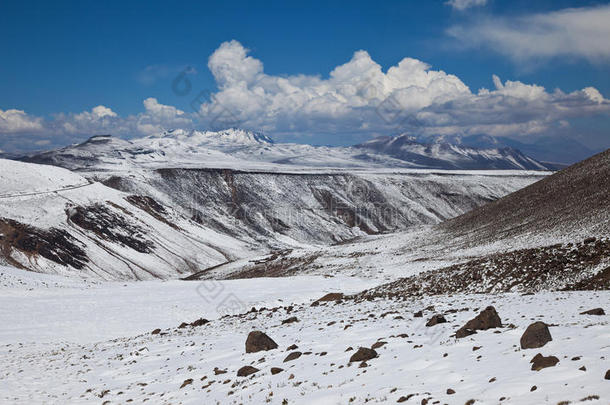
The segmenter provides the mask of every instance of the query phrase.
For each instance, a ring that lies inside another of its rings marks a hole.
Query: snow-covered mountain
[[[480,148],[475,148],[438,140],[432,143],[420,143],[413,137],[404,135],[396,137],[380,137],[354,147],[368,152],[374,152],[378,154],[386,155],[396,159],[411,162],[425,167],[449,169],[513,169],[546,170],[546,166],[539,162],[510,147]]]
[[[314,171],[285,172],[243,171],[226,169],[161,167],[149,169],[132,166],[140,158],[133,144],[110,137],[97,137],[74,149],[70,162],[82,168],[79,174],[60,168],[0,159],[0,261],[39,272],[78,275],[107,279],[169,278],[189,274],[208,267],[262,253],[298,247],[328,245],[367,235],[384,233],[423,224],[433,224],[460,214],[534,182],[546,174],[521,171],[486,172],[410,171],[399,172],[351,171],[336,172]],[[112,166],[121,162],[122,156],[132,156],[134,160],[118,167]],[[130,152],[111,150],[111,146],[131,146]],[[93,152],[101,148],[109,153],[97,155]],[[115,167],[112,172],[99,167]]]
[[[422,144],[407,136],[379,138],[353,147],[332,147],[285,143],[275,143],[269,138],[263,135],[239,129],[230,129],[217,132],[189,130],[174,130],[155,135],[128,141],[105,135],[93,137],[83,143],[51,151],[24,157],[25,161],[56,165],[74,170],[115,170],[133,167],[148,168],[173,167],[204,167],[244,169],[283,170],[287,168],[413,168],[436,169],[504,169],[548,170],[544,165],[511,148],[498,148],[478,149],[444,143]]]

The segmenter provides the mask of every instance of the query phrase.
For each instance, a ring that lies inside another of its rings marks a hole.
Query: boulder
[[[544,368],[550,367],[554,367],[559,361],[558,357],[552,356],[548,356],[546,357],[539,353],[535,356],[534,356],[530,362],[532,365],[531,370],[538,371]]]
[[[359,347],[359,348],[350,358],[349,362],[360,362],[365,361],[376,358],[377,357],[377,353],[375,350],[363,347]]]
[[[284,320],[282,320],[282,324],[288,324],[298,322],[298,318],[295,316],[288,318]]]
[[[344,298],[344,294],[342,293],[328,293],[319,299],[315,301],[310,305],[313,306],[318,306],[320,303],[325,302],[329,302],[334,301],[334,302],[342,300]]]
[[[294,360],[299,358],[303,354],[300,352],[296,351],[291,353],[284,359],[283,363],[284,362],[286,362]]]
[[[553,341],[547,325],[543,322],[538,321],[530,324],[523,334],[520,340],[520,344],[522,349],[540,348],[550,341]]]
[[[259,371],[260,370],[256,368],[251,366],[244,366],[238,370],[237,375],[239,377],[245,377],[255,373]]]
[[[605,311],[601,308],[596,308],[594,309],[588,310],[581,313],[581,315],[592,315],[601,316],[605,315]]]
[[[438,314],[434,315],[427,321],[426,326],[429,327],[442,323],[446,323],[448,321],[442,315]]]
[[[260,331],[253,331],[249,333],[246,341],[245,346],[246,353],[252,353],[265,350],[265,351],[275,349],[279,346],[268,336],[264,333]]]
[[[495,328],[502,327],[502,323],[500,318],[493,306],[489,306],[481,312],[474,318],[470,320],[461,328],[456,332],[456,338],[462,338],[474,334],[478,330],[486,330],[491,328]]]

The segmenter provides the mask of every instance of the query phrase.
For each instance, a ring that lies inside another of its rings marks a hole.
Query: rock
[[[214,370],[213,369],[215,375],[219,375],[227,373],[227,372],[226,368],[225,370],[220,369],[217,367],[215,367]]]
[[[474,334],[478,330],[486,330],[491,328],[495,328],[502,327],[502,323],[500,318],[493,306],[489,306],[474,318],[470,320],[461,328],[456,332],[456,338],[462,338]]]
[[[297,349],[299,347],[295,344],[292,345],[287,348],[288,351]]]
[[[583,366],[578,369],[581,371],[586,371],[586,367],[584,366]]]
[[[552,356],[548,356],[546,357],[539,353],[535,356],[534,356],[530,362],[532,365],[531,370],[538,371],[544,368],[550,367],[554,367],[559,361],[558,357]]]
[[[374,350],[377,349],[388,343],[383,341],[379,341],[375,343],[370,348]]]
[[[377,353],[375,350],[363,347],[359,347],[359,348],[350,358],[349,362],[360,362],[369,360],[377,357]]]
[[[207,319],[201,318],[191,323],[191,326],[194,327],[202,326],[210,322]]]
[[[446,323],[448,321],[441,315],[437,314],[435,315],[434,315],[427,321],[426,326],[429,327],[442,323]]]
[[[193,380],[194,379],[186,379],[182,384],[180,387],[180,389],[181,389],[191,384],[192,384]]]
[[[270,370],[272,375],[275,375],[283,371],[283,369],[281,368],[276,367],[272,367]]]
[[[341,293],[330,293],[325,295],[311,304],[311,306],[316,306],[320,304],[322,302],[339,301],[343,299],[345,294]]]
[[[245,346],[246,353],[252,353],[264,350],[270,350],[278,348],[278,345],[268,336],[264,333],[260,331],[253,331],[249,333],[246,341]]]
[[[298,318],[295,316],[289,318],[288,319],[282,320],[282,324],[288,324],[298,322]]]
[[[455,394],[455,391],[454,390],[450,388],[451,389],[447,389],[446,393],[448,394],[446,395],[451,395]]]
[[[178,327],[179,329],[186,328],[188,325],[189,327],[189,324],[185,322],[182,322]]]
[[[547,343],[552,340],[552,338],[547,325],[543,322],[538,321],[530,324],[523,334],[520,340],[520,344],[522,349],[538,348],[543,347]]]
[[[418,311],[414,313],[414,317],[419,318],[419,317],[423,317],[423,313],[420,309],[420,311]]]
[[[607,371],[604,378],[606,379],[604,380],[610,380],[610,369],[608,370]]]
[[[530,392],[532,392],[536,390],[537,390],[537,386],[533,385],[535,386],[533,386],[530,388]]]
[[[244,366],[238,370],[237,375],[239,377],[245,377],[255,373],[259,371],[260,370],[256,368],[251,366]]]
[[[160,333],[161,331],[162,330],[158,328],[154,330],[153,330],[151,334],[155,335]]]
[[[588,310],[581,313],[581,315],[593,315],[600,316],[605,315],[605,311],[601,308],[596,308],[594,309]]]
[[[291,353],[285,358],[283,362],[286,362],[294,360],[300,358],[302,354],[303,353],[297,351]]]
[[[405,396],[401,396],[397,401],[397,403],[401,403],[406,401],[409,399]]]

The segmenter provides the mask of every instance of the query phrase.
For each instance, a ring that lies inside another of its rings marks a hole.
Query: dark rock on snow
[[[543,347],[547,343],[552,340],[552,338],[547,325],[543,322],[538,321],[531,324],[525,331],[520,340],[520,344],[522,349],[538,348]]]
[[[239,377],[245,377],[255,373],[259,371],[260,370],[256,368],[251,366],[244,366],[238,370],[237,375]]]
[[[448,321],[442,315],[436,314],[430,318],[426,324],[427,327],[430,327],[441,323],[445,323]]]
[[[500,318],[493,306],[489,306],[474,318],[469,321],[461,328],[456,332],[456,338],[462,338],[474,334],[478,330],[486,330],[491,328],[495,328],[502,327],[502,323]]]
[[[265,350],[265,351],[275,349],[279,346],[271,339],[271,338],[264,333],[260,331],[253,331],[249,333],[246,341],[245,346],[246,353],[252,353]]]
[[[350,358],[349,362],[357,362],[366,361],[377,357],[377,353],[375,350],[363,347],[360,347]]]
[[[550,367],[554,367],[559,361],[558,357],[552,356],[548,356],[546,357],[539,353],[535,356],[534,356],[530,362],[532,365],[531,370],[538,371],[544,368]]]
[[[581,315],[594,315],[601,316],[605,315],[605,311],[601,308],[596,308],[594,309],[588,310],[581,313]]]
[[[284,359],[283,363],[284,362],[286,362],[294,360],[299,358],[303,354],[300,352],[296,351],[291,353]]]

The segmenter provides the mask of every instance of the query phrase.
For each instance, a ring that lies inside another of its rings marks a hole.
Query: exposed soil
[[[0,256],[4,257],[7,262],[20,268],[24,268],[24,264],[20,263],[12,257],[13,248],[32,258],[40,256],[64,266],[70,266],[81,270],[89,261],[85,251],[72,236],[65,231],[57,228],[43,229],[21,223],[12,219],[0,218]]]
[[[73,207],[66,209],[66,214],[69,222],[87,231],[92,232],[102,239],[118,243],[129,247],[141,253],[151,253],[154,247],[153,243],[144,237],[144,231],[135,225],[131,223],[122,215],[113,211],[102,204],[95,204],[87,207],[79,206]]]

